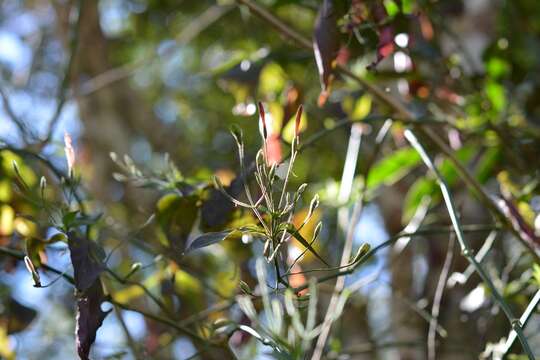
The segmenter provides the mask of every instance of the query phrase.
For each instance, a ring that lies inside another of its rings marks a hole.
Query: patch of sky
[[[128,23],[127,21],[131,10],[126,1],[118,0],[99,1],[100,25],[105,34],[110,37],[114,37],[119,35],[127,29]]]

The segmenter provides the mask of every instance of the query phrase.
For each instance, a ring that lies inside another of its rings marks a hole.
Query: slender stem
[[[9,100],[8,94],[4,91],[3,86],[0,86],[0,96],[2,99],[4,110],[8,116],[17,128],[23,142],[26,143],[26,137],[28,133],[27,127],[24,121],[17,116],[14,111]]]
[[[503,298],[487,273],[476,259],[471,248],[465,239],[452,197],[448,186],[432,160],[411,130],[407,129],[404,134],[406,138],[419,154],[427,167],[436,177],[453,226],[459,244],[463,255],[475,269],[490,290],[494,299],[499,305],[508,319],[512,327],[516,332],[519,338],[525,352],[530,359],[534,359],[534,356],[524,335],[520,322],[515,317],[509,305]]]
[[[450,236],[448,247],[442,269],[440,274],[435,293],[431,313],[431,318],[429,323],[428,338],[428,359],[432,360],[436,360],[436,331],[438,324],[438,320],[442,298],[452,261],[453,257],[455,240],[454,236]]]
[[[46,136],[42,143],[43,147],[51,138],[54,132],[67,99],[68,88],[75,63],[80,36],[79,36],[81,25],[81,21],[83,17],[84,3],[85,0],[78,0],[78,10],[77,19],[72,28],[72,37],[70,41],[70,52],[68,62],[65,68],[62,81],[59,86],[57,96],[57,105],[54,113],[49,121]]]
[[[139,352],[139,350],[137,344],[133,338],[125,321],[122,316],[121,309],[117,306],[119,305],[114,305],[113,308],[115,312],[117,318],[119,322],[126,337],[127,343],[131,349],[133,357],[137,360],[141,360],[143,358]]]
[[[223,347],[223,345],[211,342],[207,339],[203,338],[191,330],[186,327],[192,323],[194,319],[186,319],[185,321],[178,323],[176,321],[153,314],[144,310],[138,309],[124,303],[119,302],[110,297],[106,300],[113,304],[125,310],[137,312],[147,318],[168,326],[183,334],[187,335],[201,343],[210,343],[211,346]],[[21,261],[24,259],[25,255],[24,253],[16,250],[1,246],[0,247],[0,253],[11,257]],[[74,286],[75,282],[73,277],[57,269],[46,264],[42,264],[42,268],[46,270],[62,276],[71,284]]]

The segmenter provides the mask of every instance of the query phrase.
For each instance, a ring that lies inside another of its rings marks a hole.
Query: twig
[[[524,328],[540,302],[540,289],[537,291],[519,320],[520,324]],[[502,356],[506,355],[509,351],[513,344],[517,336],[519,336],[514,329],[510,333],[505,344],[503,349]]]
[[[83,19],[84,0],[78,0],[78,10],[77,19],[72,30],[72,37],[70,41],[70,52],[68,62],[63,75],[62,81],[58,89],[57,96],[57,105],[54,113],[48,123],[47,131],[45,139],[41,142],[44,146],[52,137],[67,99],[67,93],[72,74],[79,42],[79,36],[82,17]]]
[[[150,319],[168,326],[183,334],[190,336],[194,339],[202,343],[208,343],[208,341],[186,327],[190,323],[190,321],[183,322],[186,326],[182,326],[176,322],[167,318],[164,318],[154,314],[138,309],[131,307],[130,305],[119,302],[110,297],[106,300],[113,304],[123,309],[136,312]],[[20,261],[24,259],[25,255],[24,253],[16,250],[1,246],[0,247],[0,254],[7,255]],[[71,284],[74,286],[75,282],[73,277],[57,269],[46,264],[42,264],[41,267],[46,270],[62,276]],[[210,342],[211,345],[221,347],[222,345]]]
[[[448,186],[429,156],[412,131],[408,128],[405,132],[406,138],[419,154],[427,167],[435,176],[438,182],[459,244],[463,255],[474,267],[477,272],[490,290],[494,299],[499,305],[505,314],[512,327],[516,332],[522,345],[523,349],[529,358],[533,360],[534,357],[529,345],[523,333],[522,326],[519,321],[513,314],[511,308],[501,295],[489,276],[474,256],[473,251],[469,246],[464,237],[463,233],[453,201],[453,199]]]
[[[431,313],[431,319],[429,323],[428,338],[427,346],[428,358],[430,360],[435,360],[436,348],[436,331],[438,324],[438,318],[439,316],[442,297],[453,257],[455,241],[455,237],[451,234],[445,259],[439,278],[434,297]]]
[[[343,276],[337,278],[333,293],[321,328],[321,332],[317,340],[315,350],[312,356],[312,360],[317,360],[321,359],[328,336],[330,332],[332,323],[335,316],[334,312],[345,284],[345,277]],[[364,200],[362,194],[355,204],[347,229],[345,241],[340,262],[340,266],[344,266],[349,263],[352,251],[356,226],[364,206]],[[359,147],[359,143],[355,151],[356,155],[349,152],[347,159],[351,156],[357,157]],[[360,141],[354,139],[355,135],[353,130],[351,130],[351,138],[350,143],[354,141]],[[354,176],[354,169],[350,176]],[[344,178],[345,176],[346,168],[344,171]],[[347,164],[347,160],[346,158],[345,164]]]
[[[9,100],[9,98],[1,85],[0,87],[0,95],[2,99],[2,102],[4,109],[8,116],[17,128],[20,134],[22,141],[26,144],[26,138],[28,130],[24,121],[17,116],[14,111]]]
[[[138,347],[132,336],[126,323],[122,316],[121,310],[120,309],[118,305],[114,305],[113,308],[124,333],[128,344],[131,349],[133,357],[137,360],[141,360],[142,358],[140,354],[139,353]]]

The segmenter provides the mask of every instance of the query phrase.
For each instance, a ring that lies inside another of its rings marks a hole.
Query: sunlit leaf
[[[504,87],[498,83],[493,81],[489,81],[486,85],[486,93],[488,98],[493,106],[495,110],[499,111],[503,110],[506,106],[507,101]]]
[[[293,116],[287,123],[283,130],[282,135],[284,140],[290,143],[293,139],[295,136],[295,116]],[[305,111],[303,111],[300,120],[299,131],[302,132],[306,130],[308,125],[308,119]]]
[[[0,235],[5,236],[12,234],[14,229],[14,222],[15,212],[11,206],[6,204],[1,206],[0,207]]]
[[[414,167],[418,165],[420,161],[420,157],[414,149],[410,148],[402,148],[386,156],[373,166],[369,174],[367,186],[370,188],[374,188],[382,184],[391,185],[398,181],[411,171]]]
[[[278,64],[274,62],[269,62],[271,63],[266,64],[261,71],[259,81],[259,92],[264,95],[280,93],[283,89],[286,83],[287,78],[285,73],[282,67]]]
[[[16,357],[9,339],[7,329],[7,324],[1,324],[0,322],[0,355],[3,359],[10,360],[15,360]]]
[[[371,112],[372,102],[372,98],[370,94],[363,94],[355,103],[355,104],[353,112],[351,116],[352,120],[361,120],[365,118]]]

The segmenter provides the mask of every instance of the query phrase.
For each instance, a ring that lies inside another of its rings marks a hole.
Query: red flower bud
[[[266,140],[267,138],[267,127],[266,123],[265,114],[264,108],[261,102],[258,102],[259,114],[260,119],[262,123],[262,131],[263,139]]]

